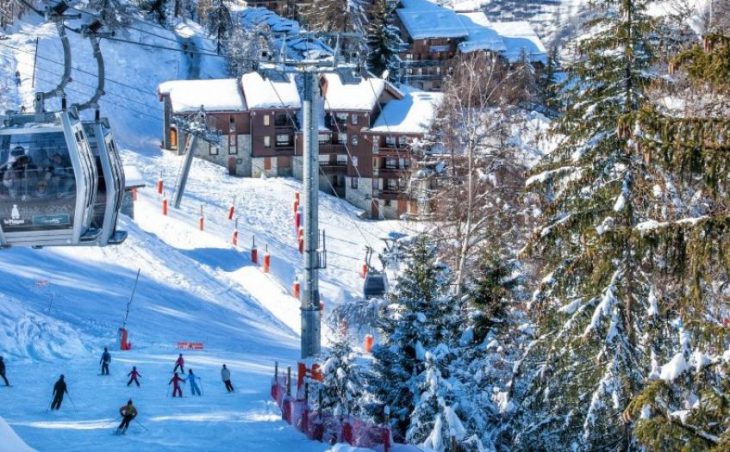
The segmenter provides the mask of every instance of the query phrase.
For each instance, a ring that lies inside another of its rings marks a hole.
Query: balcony
[[[405,174],[408,170],[408,168],[386,167],[377,169],[380,175],[388,177],[399,177]],[[376,170],[374,167],[374,171]]]
[[[339,143],[335,144],[329,143],[325,144],[321,143],[319,145],[319,150],[320,154],[346,154],[347,150],[345,144]]]
[[[404,156],[402,157],[410,156],[410,147],[403,145],[396,145],[392,146],[387,146],[379,147],[376,153],[374,148],[373,153],[375,154],[387,156]]]
[[[325,174],[332,175],[346,175],[348,167],[347,163],[339,162],[334,163],[332,162],[320,162],[319,166]]]

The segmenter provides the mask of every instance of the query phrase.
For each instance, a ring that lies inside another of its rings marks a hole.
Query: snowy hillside
[[[292,366],[299,356],[299,305],[288,293],[301,259],[297,250],[290,203],[301,184],[292,180],[229,179],[223,169],[203,162],[195,162],[182,210],[164,218],[160,212],[160,199],[152,189],[161,175],[169,190],[179,170],[182,158],[160,151],[161,109],[154,89],[160,82],[192,75],[214,76],[223,74],[223,61],[217,57],[190,56],[178,51],[182,43],[196,42],[199,49],[209,45],[198,36],[198,27],[179,25],[177,35],[157,26],[138,21],[120,39],[157,47],[106,41],[101,44],[107,64],[107,90],[102,102],[102,113],[109,117],[126,163],[137,166],[148,185],[136,205],[137,220],[122,219],[121,227],[130,233],[123,246],[103,249],[12,249],[0,251],[0,354],[5,357],[12,388],[2,389],[0,415],[33,449],[102,450],[111,447],[129,450],[170,450],[193,446],[198,450],[324,450],[327,446],[309,441],[281,421],[279,411],[269,400],[269,383],[275,360]],[[56,29],[27,15],[0,42],[0,109],[30,107],[35,90],[53,88],[62,69]],[[367,244],[380,249],[379,237],[394,227],[393,223],[360,221],[354,208],[339,200],[323,195],[320,219],[328,234],[329,266],[322,274],[322,296],[327,308],[359,296],[362,282],[357,273]],[[180,341],[203,342],[205,350],[186,353],[187,362],[202,378],[203,398],[169,399],[168,383]],[[88,43],[71,33],[74,56],[73,81],[67,89],[70,102],[82,102],[93,93],[95,68]],[[125,439],[111,436],[120,406],[131,396],[141,412]],[[116,340],[138,268],[141,276],[128,321],[133,351],[117,353]],[[60,412],[48,412],[52,385],[60,373],[66,374],[70,395]],[[254,234],[261,254],[267,244],[272,255],[272,274],[266,275],[250,261],[248,250]],[[235,195],[242,248],[229,245],[233,225],[225,216]],[[98,359],[104,345],[113,351],[111,377],[99,377]],[[236,394],[227,395],[219,378],[222,363],[231,368]],[[134,364],[141,373],[142,388],[126,388],[126,375]],[[197,230],[197,219],[202,204],[208,220],[205,234]],[[35,38],[39,37],[36,81],[32,87]],[[16,85],[15,72],[20,72],[20,83]]]

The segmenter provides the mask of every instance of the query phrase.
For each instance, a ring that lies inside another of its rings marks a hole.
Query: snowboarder
[[[226,366],[227,365],[223,364],[221,372],[221,376],[222,380],[225,384],[228,393],[234,392],[234,389],[230,380],[231,376],[230,371]]]
[[[141,374],[137,371],[136,366],[133,366],[132,371],[127,375],[130,376],[130,380],[128,381],[127,386],[131,386],[132,382],[136,383],[137,386],[140,387],[140,384],[137,377],[141,377]]]
[[[60,409],[63,400],[64,394],[68,394],[67,386],[64,379],[64,375],[61,373],[59,380],[54,384],[53,392],[54,398],[51,405],[51,409],[58,410]]]
[[[10,386],[10,385],[6,377],[6,368],[5,363],[2,356],[0,356],[0,378],[1,376],[5,383],[5,386]]]
[[[182,390],[179,383],[182,382],[184,383],[186,380],[180,377],[177,372],[175,372],[173,377],[168,384],[173,384],[173,393],[172,398],[176,397],[176,393],[178,396],[182,398],[183,397]]]
[[[172,372],[176,372],[179,368],[182,373],[184,374],[184,359],[182,354],[178,354],[180,355],[176,361],[175,366]]]
[[[121,407],[119,411],[121,416],[123,417],[122,421],[117,429],[116,434],[124,434],[128,428],[131,421],[136,417],[138,413],[136,409],[133,404],[132,400],[130,399],[127,404]]]
[[[197,385],[196,381],[200,381],[200,377],[198,377],[194,374],[192,369],[188,369],[188,377],[187,379],[190,383],[190,387],[192,395],[196,395],[200,396],[201,392],[198,385]]]
[[[111,360],[111,356],[109,352],[107,347],[105,347],[100,361],[101,367],[101,375],[109,375],[109,364]]]

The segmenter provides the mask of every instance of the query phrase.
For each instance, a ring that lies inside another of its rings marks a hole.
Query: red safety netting
[[[335,416],[328,413],[321,413],[309,410],[307,401],[286,395],[286,379],[282,377],[272,379],[271,387],[271,396],[282,411],[282,418],[312,439],[329,443],[346,443],[358,447],[378,448],[386,452],[390,450],[391,442],[391,433],[389,428],[374,425],[352,416]]]

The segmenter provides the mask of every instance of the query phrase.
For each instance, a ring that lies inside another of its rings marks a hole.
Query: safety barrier
[[[203,350],[205,345],[201,342],[194,342],[180,341],[178,342],[177,343],[177,348],[181,350]]]
[[[386,427],[374,425],[353,416],[335,415],[330,413],[315,411],[309,407],[308,383],[303,382],[304,392],[300,388],[293,397],[291,389],[292,384],[291,367],[287,369],[287,375],[279,375],[277,362],[274,377],[271,382],[271,398],[277,403],[282,413],[282,419],[307,435],[309,439],[330,443],[346,443],[354,447],[381,448],[385,452],[391,451],[392,437],[390,429]],[[301,375],[303,363],[299,363],[299,371]],[[304,381],[303,377],[298,375],[298,382]],[[317,371],[313,367],[312,372],[316,376]]]

